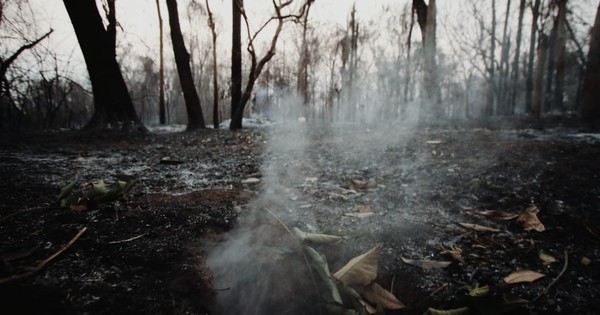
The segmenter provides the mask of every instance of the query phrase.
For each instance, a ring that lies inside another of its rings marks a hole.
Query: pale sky
[[[118,29],[121,48],[128,42],[138,53],[157,59],[158,49],[158,26],[155,0],[117,0],[117,18],[123,29]],[[36,27],[38,36],[51,28],[55,30],[50,39],[44,42],[46,48],[57,53],[60,60],[68,62],[74,73],[84,66],[78,44],[62,0],[30,0],[36,16]],[[411,0],[358,0],[354,1],[336,0],[316,0],[310,12],[311,19],[317,25],[337,25],[342,29],[346,25],[352,5],[356,4],[358,21],[377,20],[386,7],[398,12],[402,11],[406,5],[410,5]],[[438,1],[438,41],[442,47],[447,46],[445,28],[450,27],[461,28],[462,19],[469,13],[464,12],[465,0]],[[219,36],[218,45],[224,50],[230,48],[231,0],[208,0],[217,20]],[[272,14],[271,0],[245,0],[245,6],[251,20],[256,23],[253,27],[255,29],[265,16]],[[578,19],[583,24],[593,24],[595,13],[599,0],[578,0],[570,2],[574,9],[578,10]],[[209,34],[205,15],[194,16],[196,26],[190,26],[188,18],[187,3],[191,0],[179,0],[179,11],[183,30],[195,27],[200,33]],[[165,24],[165,33],[169,33],[167,11],[163,0],[161,0],[163,17]],[[502,22],[505,1],[498,0],[498,22]],[[420,32],[415,25],[414,41],[420,41]],[[492,1],[478,1],[486,15],[485,8]],[[513,0],[511,11],[516,12],[519,0]],[[165,47],[170,51],[170,41],[165,36]],[[203,5],[205,0],[195,0]],[[526,17],[525,24],[529,24]]]

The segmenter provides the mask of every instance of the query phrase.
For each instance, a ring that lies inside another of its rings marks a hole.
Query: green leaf
[[[318,280],[324,285],[328,292],[328,300],[343,304],[339,291],[331,276],[325,256],[312,248],[308,246],[304,246],[304,250],[310,260],[312,265],[318,276]]]
[[[542,251],[539,252],[539,257],[543,262],[544,265],[548,265],[558,261],[557,260],[555,257],[554,257]]]
[[[295,226],[292,230],[296,237],[300,239],[305,242],[309,242],[317,244],[332,244],[339,243],[342,239],[342,237],[334,235],[320,234],[314,233],[310,233],[302,231]]]
[[[57,201],[61,203],[61,207],[62,205],[62,201],[70,195],[74,189],[78,181],[74,180],[73,181],[66,185],[61,188],[61,192],[59,194],[57,198]]]
[[[480,287],[477,285],[476,287],[471,289],[469,292],[469,296],[474,297],[481,297],[487,295],[489,292],[489,286],[487,285]]]

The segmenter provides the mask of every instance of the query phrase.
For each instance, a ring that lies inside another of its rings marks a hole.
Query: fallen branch
[[[144,233],[142,234],[137,236],[131,237],[132,238],[122,240],[114,241],[109,242],[109,244],[116,244],[128,242],[138,239],[146,235],[148,233]]]
[[[537,300],[544,295],[548,293],[550,289],[563,275],[566,271],[568,266],[568,253],[566,249],[564,252],[565,260],[565,262],[561,271],[555,279],[533,300],[535,301]]]
[[[66,244],[53,254],[39,263],[31,270],[27,272],[20,274],[0,279],[0,285],[7,284],[26,278],[38,272],[44,268],[48,263],[61,254],[74,244],[79,238],[87,229],[87,227],[84,227]]]

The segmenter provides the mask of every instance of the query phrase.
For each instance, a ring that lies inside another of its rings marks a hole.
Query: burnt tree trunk
[[[512,67],[511,80],[511,88],[509,100],[508,110],[508,114],[514,114],[515,111],[516,99],[519,77],[519,72],[521,47],[523,22],[524,12],[525,8],[526,0],[520,0],[518,22],[516,44],[516,49]]]
[[[213,83],[213,125],[214,129],[219,129],[219,94],[218,75],[217,52],[217,39],[216,26],[213,18],[213,14],[210,8],[208,0],[205,0],[209,21],[208,21],[211,32],[212,40],[212,55],[213,77],[212,75]]]
[[[531,113],[532,108],[533,96],[533,82],[534,72],[535,48],[537,32],[538,29],[537,26],[539,15],[540,4],[540,0],[536,0],[532,8],[532,21],[530,38],[530,42],[526,80],[526,98],[525,113]]]
[[[73,26],[85,60],[92,86],[94,102],[94,114],[84,129],[91,129],[104,128],[112,125],[117,126],[121,124],[123,129],[144,128],[136,113],[117,61],[111,48],[111,37],[103,25],[102,19],[94,0],[63,0],[65,6]]]
[[[179,78],[186,106],[188,118],[187,131],[205,128],[205,124],[200,102],[194,83],[190,63],[190,56],[186,48],[180,27],[176,0],[166,0],[168,11],[173,49]]]
[[[241,40],[241,11],[243,7],[243,0],[232,0],[232,49],[231,82],[231,114],[232,124],[236,113],[241,105],[242,97],[242,63]],[[229,126],[233,129],[241,129],[241,120],[239,124]]]
[[[492,13],[491,44],[489,56],[489,66],[488,73],[489,71],[488,84],[488,91],[486,100],[485,111],[485,115],[490,116],[496,114],[496,100],[497,92],[496,87],[495,68],[496,28],[496,4],[495,0],[492,0]]]
[[[585,75],[582,92],[583,96],[581,112],[584,121],[591,122],[600,122],[600,41],[600,5],[599,3],[594,25],[591,32],[590,46],[588,54],[586,73]]]
[[[557,31],[556,46],[556,73],[554,95],[554,109],[561,111],[564,111],[564,89],[565,69],[566,47],[566,40],[567,36],[566,21],[567,7],[566,9],[567,0],[559,0],[559,7]]]
[[[539,37],[539,41],[537,51],[537,57],[534,81],[533,87],[532,104],[532,109],[531,113],[534,118],[540,118],[542,112],[543,98],[544,91],[543,88],[543,81],[545,64],[546,64],[548,45],[548,35],[541,33]]]
[[[163,29],[163,21],[161,12],[160,7],[160,0],[156,0],[157,12],[158,16],[159,28],[159,123],[162,125],[166,124],[166,116],[165,93],[164,67],[164,52]]]

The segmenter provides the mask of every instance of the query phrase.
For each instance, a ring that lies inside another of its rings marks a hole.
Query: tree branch
[[[35,46],[47,37],[53,32],[53,29],[49,29],[51,30],[36,40],[28,44],[22,46],[12,55],[7,59],[0,64],[0,78],[4,78],[8,69],[13,62],[18,58],[18,56],[26,50],[33,48]]]

